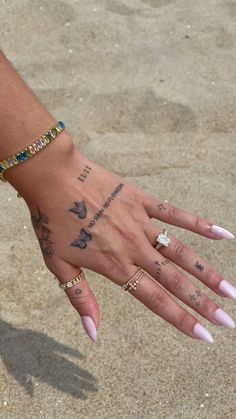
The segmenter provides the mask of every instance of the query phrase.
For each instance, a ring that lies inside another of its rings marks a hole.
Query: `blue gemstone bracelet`
[[[48,131],[32,144],[26,147],[20,151],[4,160],[0,162],[0,178],[4,183],[6,180],[4,177],[4,172],[9,168],[13,166],[23,162],[27,160],[38,152],[44,148],[49,144],[65,129],[65,124],[61,121],[59,121],[51,127],[49,131]]]

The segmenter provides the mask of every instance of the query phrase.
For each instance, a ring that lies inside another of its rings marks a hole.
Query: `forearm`
[[[55,118],[50,113],[40,102],[34,94],[21,78],[2,52],[0,50],[0,119],[1,123],[0,130],[0,161],[19,151],[24,147],[29,145],[44,134],[55,122]],[[30,179],[34,182],[43,176],[50,161],[55,155],[59,160],[63,157],[63,153],[71,153],[73,147],[73,143],[70,136],[67,132],[63,132],[49,145],[43,150],[33,157],[24,163],[8,169],[5,173],[5,178],[18,190],[25,181],[30,182],[29,175],[33,177]]]

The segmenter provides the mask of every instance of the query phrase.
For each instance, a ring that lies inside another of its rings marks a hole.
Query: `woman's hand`
[[[28,173],[29,186],[23,187],[19,191],[24,198],[29,208],[34,229],[39,241],[45,262],[50,271],[63,283],[77,276],[82,268],[87,268],[105,276],[117,285],[125,284],[137,271],[140,266],[146,273],[139,282],[136,289],[128,291],[155,313],[189,336],[209,342],[213,341],[212,337],[196,318],[174,301],[173,296],[176,297],[212,323],[233,328],[235,323],[217,304],[190,282],[178,267],[193,275],[220,296],[226,296],[236,299],[236,289],[208,262],[173,236],[169,235],[170,243],[168,247],[163,247],[159,250],[155,249],[155,241],[161,230],[150,220],[153,218],[197,233],[210,239],[233,238],[232,234],[214,225],[208,220],[176,208],[151,197],[119,176],[88,160],[74,146],[65,160],[55,157],[56,145],[50,145],[41,155],[32,165],[34,172]],[[71,303],[79,313],[87,333],[94,341],[99,324],[99,310],[95,296],[85,279],[66,291]],[[54,152],[54,158],[50,158],[50,147]],[[28,170],[26,162],[24,169],[19,166],[18,170]]]

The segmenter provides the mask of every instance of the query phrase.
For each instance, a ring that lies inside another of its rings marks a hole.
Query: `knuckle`
[[[123,240],[127,242],[130,246],[135,248],[139,246],[140,244],[140,239],[138,235],[132,232],[128,231],[121,231],[120,234]]]
[[[166,297],[163,291],[159,289],[153,291],[149,300],[149,304],[151,308],[154,312],[159,310],[166,302]]]
[[[176,220],[175,221],[180,219],[181,215],[181,210],[179,208],[172,206],[170,207],[169,208],[169,216],[172,220]]]
[[[199,230],[201,220],[200,216],[195,216],[194,224],[194,228],[195,230]]]
[[[211,267],[208,267],[206,271],[206,274],[205,274],[209,285],[213,285],[216,281],[217,276],[216,273],[215,269]]]
[[[187,247],[182,243],[178,240],[176,240],[175,245],[174,243],[173,250],[174,254],[178,261],[180,261],[180,262],[184,260],[186,256],[187,252]]]
[[[201,311],[205,313],[205,314],[209,314],[213,312],[215,309],[215,303],[212,301],[206,296],[204,296],[201,304]]]
[[[185,281],[185,279],[181,273],[177,272],[174,272],[170,274],[169,279],[169,284],[171,288],[171,289],[176,290],[180,290],[178,289],[183,288]]]
[[[186,331],[190,330],[193,322],[193,320],[191,316],[188,312],[184,312],[181,316],[179,322],[179,328]]]

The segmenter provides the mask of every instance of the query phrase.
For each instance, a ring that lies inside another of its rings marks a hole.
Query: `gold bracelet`
[[[4,172],[11,167],[20,163],[22,163],[27,160],[38,152],[44,148],[49,144],[65,129],[65,124],[61,121],[59,121],[51,127],[49,131],[48,131],[32,144],[26,147],[20,151],[4,160],[0,162],[0,178],[4,183],[6,180],[4,177]]]

